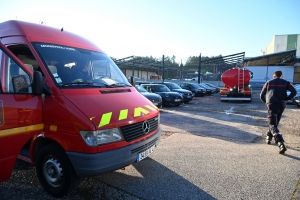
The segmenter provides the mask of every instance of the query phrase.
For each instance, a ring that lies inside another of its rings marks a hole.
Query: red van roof
[[[94,51],[103,52],[100,48],[88,40],[80,36],[66,31],[43,25],[15,20],[5,21],[7,22],[0,23],[0,38],[14,36],[24,36],[28,38],[32,42],[42,42],[70,46],[75,47],[92,50]]]

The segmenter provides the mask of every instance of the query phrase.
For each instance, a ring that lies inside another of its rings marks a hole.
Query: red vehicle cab
[[[137,91],[128,81],[116,64],[100,49],[88,40],[72,33],[42,25],[14,20],[0,23],[0,79],[1,83],[0,104],[0,181],[4,181],[10,178],[15,162],[17,158],[33,163],[36,167],[37,176],[41,184],[47,192],[54,196],[59,197],[67,194],[79,184],[81,178],[93,176],[122,168],[135,162],[139,162],[153,152],[160,140],[161,132],[159,111],[155,105]]]

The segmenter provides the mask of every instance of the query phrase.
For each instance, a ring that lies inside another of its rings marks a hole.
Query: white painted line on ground
[[[234,106],[232,107],[228,110],[224,110],[226,114],[227,115],[232,114]]]

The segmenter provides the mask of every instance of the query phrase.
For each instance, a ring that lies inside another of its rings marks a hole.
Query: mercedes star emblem
[[[144,121],[142,125],[142,129],[144,134],[148,134],[150,130],[150,125],[148,121]]]

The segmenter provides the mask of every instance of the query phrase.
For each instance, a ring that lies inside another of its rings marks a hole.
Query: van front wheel
[[[69,193],[80,184],[80,180],[75,173],[75,172],[66,154],[62,148],[58,145],[54,143],[51,143],[42,148],[38,153],[36,159],[36,166],[37,176],[41,184],[46,191],[50,194],[56,197],[61,197]]]

